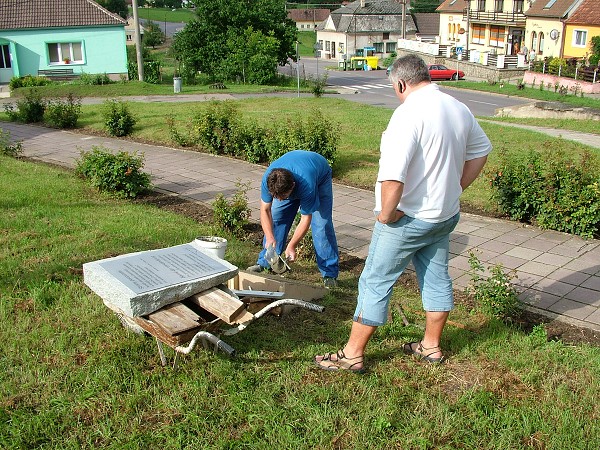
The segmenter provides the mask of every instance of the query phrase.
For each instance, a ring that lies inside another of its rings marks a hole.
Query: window
[[[556,1],[557,0],[550,0],[544,7],[543,9],[549,9],[553,6]]]
[[[493,47],[503,47],[504,45],[505,31],[504,27],[498,26],[490,26],[490,40],[489,45]]]
[[[537,44],[537,34],[534,30],[531,35],[531,44],[530,48],[535,51]]]
[[[477,25],[477,24],[472,26],[472,42],[478,44],[484,44],[485,42],[485,26],[483,25]]]
[[[389,40],[390,38],[390,33],[388,32],[384,32],[383,35],[383,40]]]
[[[523,13],[524,4],[524,0],[514,0],[513,7],[513,11],[516,13]]]
[[[383,53],[384,48],[384,44],[382,43],[374,43],[373,46],[375,50],[373,51],[376,53]]]
[[[480,11],[485,11],[485,8],[486,0],[478,0],[477,6],[477,10]]]
[[[542,55],[543,54],[544,42],[544,34],[545,33],[541,32],[539,34],[539,44],[538,55]]]
[[[342,54],[346,53],[344,52],[345,48],[344,47],[344,43],[340,43],[339,46],[339,52]]]
[[[132,34],[126,34],[126,40],[127,42],[131,42],[133,41],[133,37]]]
[[[586,47],[587,37],[587,30],[577,30],[577,29],[573,31],[573,41],[572,45],[575,47]]]
[[[83,61],[82,42],[74,42],[72,43],[51,43],[47,44],[49,59],[50,64],[57,64],[69,61],[70,62],[75,62],[82,63]]]
[[[494,11],[497,12],[502,12],[504,8],[504,0],[495,0],[494,7]]]
[[[13,66],[11,66],[11,62],[9,50],[9,46],[7,45],[0,45],[0,69],[9,69]]]
[[[394,42],[389,42],[387,43],[386,44],[386,53],[392,53],[396,51],[396,43]]]
[[[329,52],[331,50],[330,45],[330,41],[325,41],[325,51]]]

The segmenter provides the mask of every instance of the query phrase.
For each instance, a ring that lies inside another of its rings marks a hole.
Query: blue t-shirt
[[[263,176],[261,186],[261,200],[266,203],[273,203],[273,197],[268,190],[267,185],[267,178],[269,174],[273,169],[277,168],[288,169],[294,176],[295,186],[288,200],[300,200],[300,214],[307,215],[314,213],[319,207],[319,186],[328,180],[331,180],[331,168],[325,158],[319,154],[314,152],[302,150],[295,150],[287,153],[271,163]]]

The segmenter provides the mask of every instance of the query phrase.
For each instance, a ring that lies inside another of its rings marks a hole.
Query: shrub
[[[0,154],[5,155],[3,156],[18,157],[22,152],[22,141],[13,142],[11,139],[10,133],[0,128]]]
[[[93,74],[81,73],[80,77],[77,84],[88,85],[104,85],[113,83],[106,73],[102,74]]]
[[[231,101],[211,101],[206,111],[199,114],[194,121],[198,134],[199,143],[212,153],[217,154],[234,154],[235,150],[230,147],[231,131],[236,124],[237,120],[237,110],[235,104]]]
[[[268,141],[271,135],[270,131],[262,128],[254,123],[238,123],[231,129],[231,144],[234,149],[235,155],[253,163],[260,163],[268,161]]]
[[[325,89],[327,82],[328,74],[326,74],[321,77],[316,77],[312,82],[311,92],[312,92],[315,97],[319,98],[325,93]]]
[[[169,116],[166,118],[166,122],[169,129],[171,139],[181,147],[189,147],[195,145],[196,139],[192,135],[191,131],[190,131],[193,127],[190,126],[186,128],[186,131],[180,132],[175,123],[175,120],[173,116]]]
[[[47,78],[38,76],[26,75],[22,77],[12,77],[9,83],[9,88],[11,91],[22,87],[31,87],[44,86],[49,84],[52,82]]]
[[[76,97],[70,92],[65,99],[60,99],[52,100],[47,103],[44,119],[47,124],[53,127],[64,129],[75,128],[79,117],[81,114],[81,97]]]
[[[129,135],[133,130],[136,120],[130,112],[127,104],[118,100],[106,100],[104,104],[105,106],[104,115],[105,126],[108,133],[112,136],[120,137]]]
[[[46,102],[37,89],[32,89],[26,93],[25,97],[16,102],[16,111],[12,104],[5,104],[4,108],[6,113],[11,121],[16,121],[24,123],[36,123],[43,122],[44,113],[46,108]]]
[[[477,306],[486,316],[496,318],[505,321],[509,321],[514,318],[521,310],[521,305],[517,295],[517,291],[510,281],[517,276],[513,273],[504,273],[502,265],[496,265],[488,267],[489,277],[481,276],[485,272],[485,268],[473,252],[470,252],[469,260],[469,264],[471,268],[471,283],[466,290],[467,295],[473,298]]]
[[[504,153],[500,154],[500,162],[499,167],[491,169],[491,183],[495,190],[493,195],[502,211],[506,213],[513,219],[536,223],[541,227],[575,234],[585,237],[594,237],[600,230],[600,161],[587,151],[577,160],[561,151],[552,150],[543,154],[531,152],[522,159],[518,159]]]
[[[81,152],[81,158],[76,161],[75,174],[87,180],[100,191],[112,193],[120,197],[133,198],[151,189],[150,176],[142,171],[143,163],[143,157],[125,152],[114,154],[105,148],[94,146],[90,152]]]
[[[230,200],[227,200],[223,194],[219,193],[215,198],[213,205],[213,218],[216,227],[226,230],[236,236],[242,235],[243,228],[248,222],[251,212],[248,206],[247,192],[249,188],[249,183],[244,184],[239,181],[236,183],[237,191]]]

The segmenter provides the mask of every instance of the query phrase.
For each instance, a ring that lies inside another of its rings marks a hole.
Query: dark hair
[[[426,63],[418,55],[409,55],[398,58],[394,63],[390,71],[389,78],[392,84],[397,84],[399,80],[402,80],[409,85],[413,86],[425,81],[431,81],[429,71]]]
[[[293,174],[289,170],[281,168],[276,168],[271,171],[267,177],[267,187],[271,195],[276,198],[280,197],[291,192],[294,186],[294,182],[295,182]]]

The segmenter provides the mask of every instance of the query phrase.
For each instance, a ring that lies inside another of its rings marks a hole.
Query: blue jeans
[[[406,216],[391,224],[382,224],[376,221],[365,266],[359,280],[359,291],[354,320],[366,325],[379,326],[387,322],[389,300],[392,294],[394,284],[410,262],[414,264],[422,297],[423,307],[426,311],[450,311],[453,307],[452,281],[448,272],[449,235],[454,229],[459,219],[459,213],[442,223],[430,223]]]
[[[318,186],[320,207],[312,215],[311,226],[312,236],[318,268],[323,277],[337,278],[339,270],[339,256],[337,242],[332,220],[333,194],[331,180]],[[278,254],[283,253],[287,244],[287,239],[292,225],[300,206],[299,200],[281,200],[274,199],[272,205],[273,231],[276,242],[276,250]],[[264,268],[268,268],[269,264],[264,257],[266,252],[264,247],[265,239],[263,239],[263,249],[259,255],[257,263]]]

